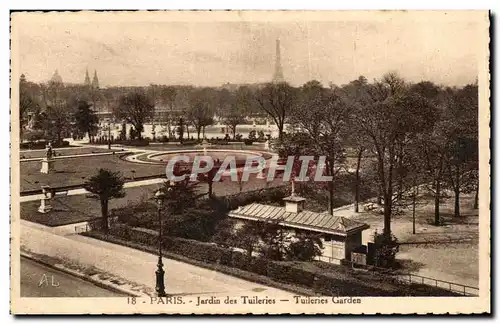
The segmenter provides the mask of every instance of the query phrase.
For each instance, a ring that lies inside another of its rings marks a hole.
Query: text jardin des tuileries
[[[192,304],[193,306],[214,305],[224,304],[227,305],[271,305],[281,303],[303,304],[307,305],[318,304],[361,304],[361,298],[351,297],[341,297],[337,296],[329,297],[294,296],[287,299],[280,299],[258,296],[244,296],[232,297],[228,296],[224,297],[217,297],[213,296],[207,297],[196,297],[192,299],[187,299],[180,296],[172,297],[150,297],[149,304]],[[135,304],[135,297],[132,303]]]

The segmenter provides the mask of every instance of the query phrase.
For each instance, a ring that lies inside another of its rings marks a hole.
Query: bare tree
[[[245,121],[246,111],[246,106],[248,105],[247,98],[243,97],[241,92],[239,91],[232,93],[224,89],[219,92],[219,102],[220,114],[223,122],[230,130],[234,140],[236,136],[236,130],[237,126],[241,124]]]
[[[402,79],[392,73],[383,77],[383,81],[375,82],[369,89],[370,102],[361,113],[356,115],[361,130],[374,148],[377,161],[377,174],[383,195],[384,213],[384,235],[389,236],[391,232],[391,219],[393,208],[393,200],[395,175],[398,159],[398,152],[412,134],[427,131],[435,119],[435,107],[424,98],[417,94],[408,93]]]
[[[286,83],[279,83],[275,84],[268,84],[263,88],[257,91],[256,90],[255,98],[262,110],[266,112],[274,121],[278,127],[279,135],[279,140],[282,140],[283,136],[284,128],[287,119],[291,113],[295,98],[296,90]]]
[[[337,174],[342,170],[345,159],[343,140],[346,136],[346,129],[350,106],[338,95],[334,94],[332,90],[323,88],[319,82],[315,81],[310,81],[301,88],[300,99],[291,116],[290,121],[294,128],[303,133],[310,139],[310,147],[316,156],[326,156],[325,175],[333,177],[333,180],[328,183],[329,201],[329,205],[328,210],[332,215],[334,206],[334,181]]]
[[[136,89],[120,97],[119,103],[114,110],[114,115],[119,119],[123,119],[132,124],[140,139],[142,139],[142,133],[144,129],[144,123],[154,114],[154,106],[148,98],[143,90]]]
[[[168,132],[169,139],[173,132],[172,128],[175,123],[176,118],[176,114],[174,110],[177,95],[177,91],[175,87],[171,86],[164,86],[160,88],[159,95],[161,101],[169,110],[168,114],[164,115],[160,118],[160,122],[166,123]]]
[[[197,138],[200,139],[200,135],[202,130],[207,126],[213,124],[214,108],[214,92],[207,88],[197,89],[191,92],[189,96],[189,101],[190,105],[189,109],[188,114],[189,119],[194,126],[196,130],[197,134]]]

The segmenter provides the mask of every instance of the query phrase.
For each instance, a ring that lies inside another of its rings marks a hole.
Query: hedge
[[[45,149],[47,144],[48,144],[48,141],[42,140],[41,141],[31,142],[26,142],[20,143],[20,149]],[[54,148],[69,147],[70,145],[68,141],[64,140],[60,143],[54,142],[55,143],[51,146]]]
[[[172,237],[163,237],[162,244],[165,250],[189,258],[207,263],[220,264],[266,276],[277,281],[308,287],[319,293],[334,296],[402,296],[406,295],[429,296],[453,296],[457,295],[442,289],[423,285],[413,291],[413,287],[404,284],[396,285],[389,278],[385,282],[372,273],[353,274],[346,268],[341,268],[325,273],[320,269],[302,269],[297,265],[284,262],[273,261],[261,258],[247,256],[243,253],[210,243]],[[158,236],[154,231],[135,228],[122,224],[117,224],[110,229],[109,234],[119,238],[149,246],[156,246],[158,242]]]
[[[284,198],[289,195],[289,190],[287,185],[283,185],[279,186],[266,188],[243,192],[237,194],[225,196],[219,198],[225,205],[229,210],[233,210],[239,207],[256,202],[280,202]]]
[[[117,140],[113,141],[113,144],[119,144],[127,146],[135,146],[139,147],[144,146],[148,146],[150,142],[150,140],[146,138],[142,138],[144,139],[137,139],[121,140]]]
[[[267,275],[270,277],[279,281],[283,281],[289,283],[293,283],[302,285],[308,287],[314,287],[314,282],[315,274],[311,272],[298,268],[288,265],[284,265],[273,262],[269,262],[267,269]]]

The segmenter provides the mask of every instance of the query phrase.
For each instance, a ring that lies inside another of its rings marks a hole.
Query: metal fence
[[[428,277],[410,273],[397,273],[393,275],[395,275],[399,281],[403,282],[407,282],[409,284],[423,284],[443,289],[466,296],[479,296],[479,288],[461,284],[451,282]]]
[[[479,296],[479,288],[461,284],[447,281],[405,272],[397,272],[390,269],[378,267],[370,265],[362,265],[343,259],[343,260],[326,256],[318,256],[315,260],[336,264],[347,264],[354,270],[369,271],[373,271],[379,275],[388,277],[402,284],[423,284],[429,286],[435,287],[466,296]]]

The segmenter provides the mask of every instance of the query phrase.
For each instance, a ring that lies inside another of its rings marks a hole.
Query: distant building
[[[61,76],[59,74],[57,69],[56,69],[52,77],[49,82],[50,85],[63,85],[63,81]]]
[[[95,71],[94,69],[94,75],[92,81],[92,83],[90,79],[88,69],[86,71],[84,82],[84,86],[85,86],[90,89],[99,89],[99,82],[96,69]]]
[[[98,79],[96,70],[94,70],[94,74],[91,86],[92,86],[93,89],[99,89],[99,81]]]
[[[86,87],[90,87],[91,85],[90,77],[89,76],[88,70],[87,68],[84,82],[84,84]]]

